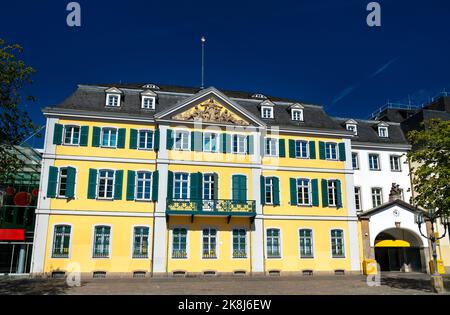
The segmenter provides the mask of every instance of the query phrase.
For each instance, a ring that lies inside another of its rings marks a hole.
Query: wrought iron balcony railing
[[[194,215],[198,214],[205,215],[225,215],[230,216],[234,215],[239,216],[256,216],[255,200],[242,200],[220,199],[209,200],[201,199],[167,199],[167,214],[189,214]]]

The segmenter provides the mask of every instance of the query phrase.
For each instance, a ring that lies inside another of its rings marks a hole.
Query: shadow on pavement
[[[0,295],[47,295],[64,294],[68,288],[64,280],[56,280],[52,279],[51,281],[43,279],[22,279],[0,278]]]
[[[394,288],[399,289],[406,289],[417,290],[429,293],[432,292],[431,285],[429,275],[417,277],[404,276],[404,277],[397,275],[398,276],[383,275],[381,280],[381,284]],[[444,286],[447,291],[450,291],[450,279],[444,277]]]

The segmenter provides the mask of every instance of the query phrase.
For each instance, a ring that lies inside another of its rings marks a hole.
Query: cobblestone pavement
[[[266,277],[226,277],[160,278],[132,279],[92,279],[81,281],[81,287],[67,287],[64,280],[50,279],[16,279],[0,278],[0,294],[109,294],[195,294],[204,295],[208,294],[241,295],[249,294],[262,295],[268,294],[293,295],[308,295],[323,294],[327,295],[340,294],[348,295],[367,294],[392,295],[397,294],[415,295],[422,294],[431,294],[429,276],[424,274],[412,274],[390,273],[382,275],[381,286],[367,286],[366,276],[308,276]],[[450,278],[446,278],[446,286],[450,293]]]

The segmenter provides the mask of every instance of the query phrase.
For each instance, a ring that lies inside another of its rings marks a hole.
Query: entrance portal
[[[380,266],[381,271],[399,271],[410,272],[414,271],[418,272],[422,272],[422,246],[420,238],[411,231],[399,228],[392,228],[382,232],[375,238],[375,258]]]

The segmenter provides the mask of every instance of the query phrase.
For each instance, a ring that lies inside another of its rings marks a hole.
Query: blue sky
[[[368,0],[264,1],[217,1],[81,0],[81,28],[71,28],[66,25],[66,6],[70,1],[6,1],[0,12],[0,37],[11,43],[19,43],[26,49],[21,57],[38,71],[34,78],[34,84],[27,90],[37,97],[36,104],[24,104],[38,124],[45,123],[40,108],[58,103],[70,94],[79,83],[137,82],[200,86],[200,36],[207,36],[205,85],[219,88],[260,92],[270,95],[293,98],[323,105],[331,115],[364,118],[387,101],[407,102],[408,97],[415,103],[421,103],[446,88],[450,91],[450,22],[450,2],[446,0],[411,1],[401,0],[378,1],[381,5],[381,27],[369,28],[366,23]],[[42,142],[38,140],[35,145],[40,146]]]

